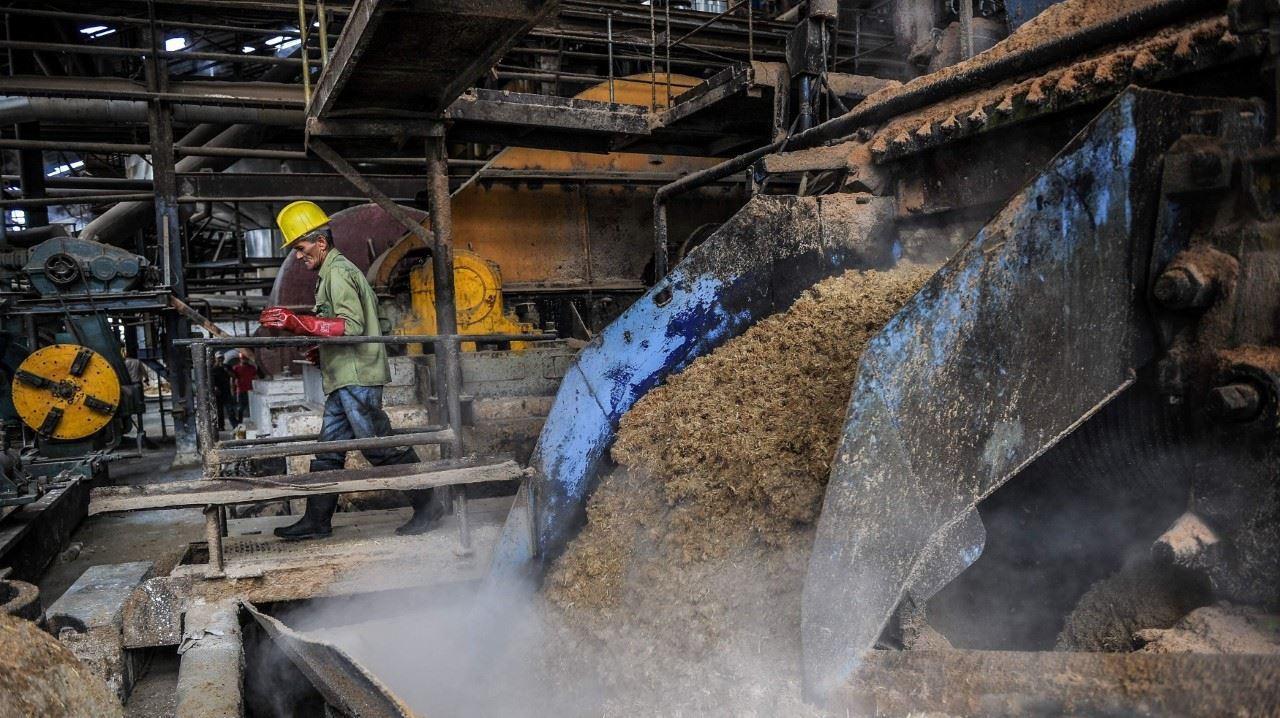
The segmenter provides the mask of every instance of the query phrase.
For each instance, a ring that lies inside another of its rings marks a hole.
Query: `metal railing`
[[[664,28],[662,36],[662,43],[664,51],[665,99],[664,107],[670,108],[673,99],[671,73],[671,50],[697,34],[711,27],[724,18],[745,7],[746,11],[748,52],[747,61],[749,66],[755,59],[755,41],[754,12],[751,6],[751,0],[728,0],[726,8],[722,11],[691,29],[676,40],[672,41],[672,29],[670,9],[671,1],[667,0],[663,5],[663,16]],[[658,38],[656,34],[656,2],[652,0],[649,4],[650,18],[651,60],[651,112],[657,112],[657,60]],[[612,63],[609,68],[612,83]]]
[[[542,334],[482,334],[478,335],[413,335],[321,337],[230,337],[179,339],[176,344],[190,347],[193,364],[196,401],[196,429],[206,478],[219,475],[221,465],[247,459],[274,458],[305,455],[328,451],[337,452],[411,445],[435,444],[449,447],[452,457],[463,456],[461,416],[450,416],[449,407],[458,405],[448,394],[460,393],[462,387],[440,380],[435,388],[438,407],[444,421],[442,425],[421,428],[389,436],[335,441],[320,441],[316,435],[285,439],[281,437],[222,441],[218,438],[214,420],[216,411],[208,372],[212,350],[259,347],[345,346],[363,344],[404,345],[432,345],[435,351],[431,355],[437,364],[435,376],[443,379],[444,373],[439,364],[450,353],[458,355],[462,342],[502,343],[516,341],[545,341],[553,338]]]

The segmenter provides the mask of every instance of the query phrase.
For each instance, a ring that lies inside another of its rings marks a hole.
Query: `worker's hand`
[[[292,311],[283,307],[269,307],[263,311],[260,317],[260,322],[264,327],[284,330],[298,335],[311,336],[343,336],[345,332],[345,319],[339,318],[329,319],[296,314]]]
[[[292,311],[285,307],[267,307],[260,315],[260,322],[262,326],[275,329],[282,329],[297,334],[304,334],[301,318]]]
[[[317,367],[320,367],[320,363],[319,346],[314,345],[307,348],[304,352],[304,359],[309,363]]]

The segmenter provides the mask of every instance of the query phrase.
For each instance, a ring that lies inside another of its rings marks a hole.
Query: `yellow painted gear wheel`
[[[118,375],[106,359],[89,348],[71,344],[58,344],[45,347],[29,355],[18,368],[12,381],[12,395],[15,408],[24,424],[46,437],[65,440],[83,439],[99,431],[113,419],[120,401],[121,391]]]

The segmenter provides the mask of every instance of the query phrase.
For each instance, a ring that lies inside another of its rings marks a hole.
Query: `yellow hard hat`
[[[286,248],[295,241],[306,234],[329,224],[330,219],[320,207],[311,201],[295,201],[282,208],[277,217],[277,223],[284,237],[284,241],[282,246]]]

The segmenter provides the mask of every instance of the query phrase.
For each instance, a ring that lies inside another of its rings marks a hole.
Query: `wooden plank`
[[[258,479],[217,479],[122,487],[106,487],[92,491],[89,515],[134,511],[257,502],[324,494],[377,490],[412,490],[473,483],[517,480],[526,476],[526,470],[512,460],[494,464],[457,467],[422,471],[423,464],[316,473],[303,476],[280,476]],[[416,470],[404,471],[413,466]]]

